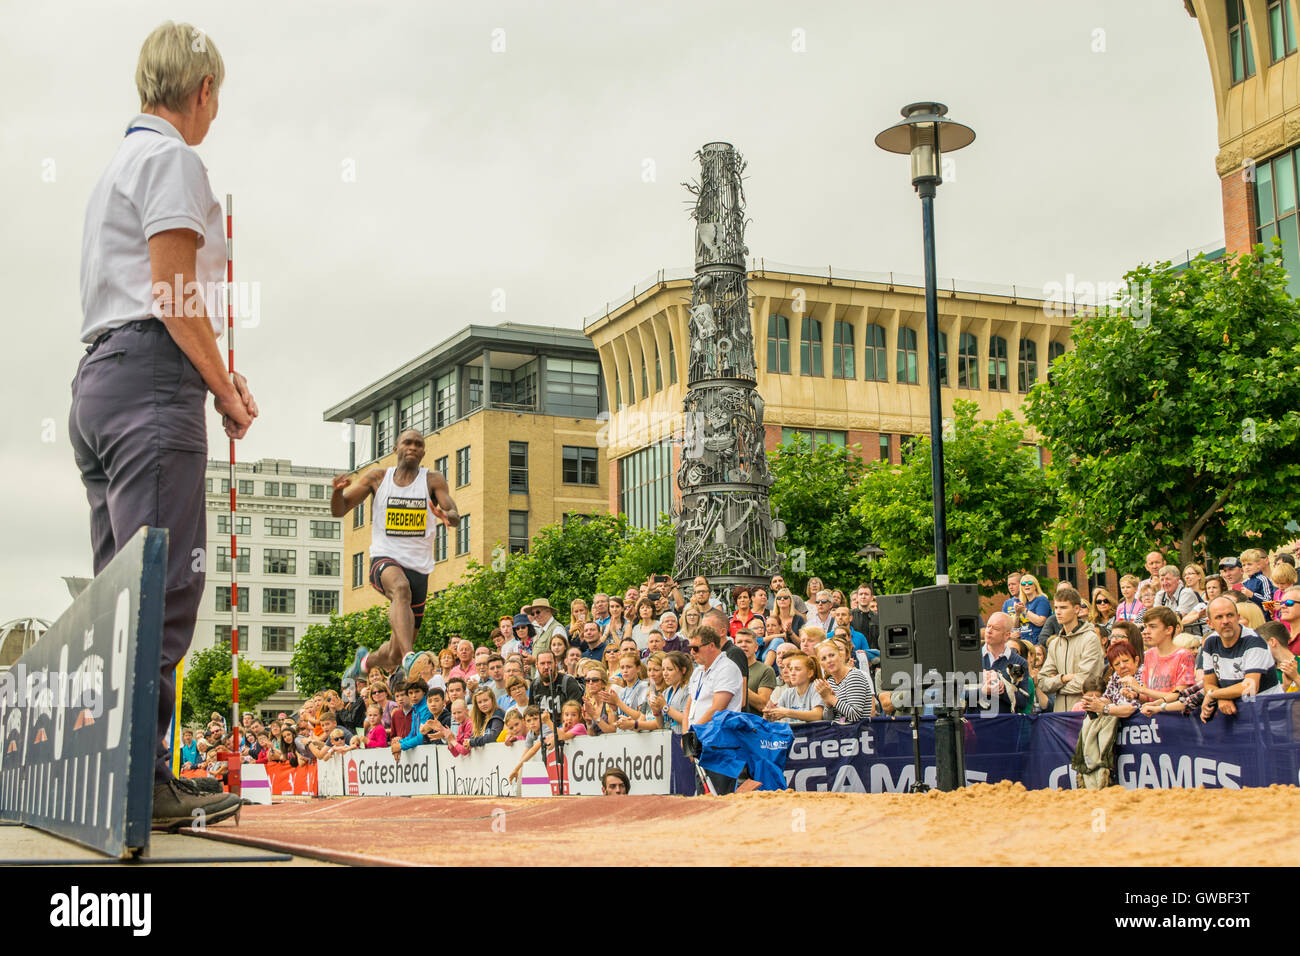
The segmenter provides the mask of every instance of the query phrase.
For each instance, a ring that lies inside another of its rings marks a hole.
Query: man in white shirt
[[[709,723],[715,714],[728,710],[738,712],[742,710],[746,687],[741,671],[721,650],[721,639],[715,628],[705,625],[698,628],[689,643],[690,652],[696,664],[689,683],[685,717],[687,726],[692,727]],[[717,794],[731,793],[735,790],[736,780],[706,770]]]

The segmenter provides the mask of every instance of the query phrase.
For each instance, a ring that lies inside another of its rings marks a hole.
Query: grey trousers
[[[97,575],[142,525],[169,529],[161,661],[139,661],[139,667],[160,667],[160,687],[157,719],[158,745],[155,779],[171,778],[171,752],[163,741],[171,725],[175,701],[174,669],[189,649],[205,581],[205,473],[207,450],[205,414],[206,384],[159,320],[150,319],[131,323],[100,338],[80,361],[73,383],[69,433],[91,511],[91,534],[94,570]]]

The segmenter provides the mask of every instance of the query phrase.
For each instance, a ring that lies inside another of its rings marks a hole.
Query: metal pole
[[[235,438],[229,439],[229,506],[231,549],[231,652],[233,752],[228,763],[228,789],[233,794],[241,794],[241,767],[238,677],[239,671],[239,642],[238,609],[239,598],[237,576],[238,557],[236,527],[236,506],[237,484],[235,473]],[[232,195],[226,194],[227,265],[226,302],[227,323],[228,369],[232,377],[235,371],[234,346],[233,231]]]
[[[925,279],[926,286],[925,295],[930,411],[931,451],[934,521],[935,571],[936,585],[949,584],[946,544],[946,517],[943,458],[942,411],[938,370],[938,336],[933,205],[936,183],[922,180],[917,186],[922,205]]]

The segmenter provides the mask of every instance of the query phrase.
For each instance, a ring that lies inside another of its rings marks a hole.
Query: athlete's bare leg
[[[400,666],[406,654],[412,651],[415,633],[414,613],[411,607],[411,594],[409,582],[402,568],[389,564],[381,573],[380,582],[390,602],[389,617],[392,637],[376,650],[370,652],[368,666],[378,666],[390,670]]]

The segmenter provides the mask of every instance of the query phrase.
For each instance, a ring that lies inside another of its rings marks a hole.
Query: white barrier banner
[[[508,778],[527,749],[521,741],[511,745],[493,743],[471,749],[468,754],[453,756],[443,748],[438,764],[437,793],[447,795],[469,795],[543,797],[552,795],[547,773],[547,765],[542,760],[540,751],[522,767],[519,779],[513,782]]]
[[[388,748],[360,749],[334,755],[329,761],[318,763],[318,783],[320,796],[408,796],[436,794],[439,754],[445,758],[445,748],[429,745],[406,750],[396,759]]]
[[[508,780],[524,751],[522,742],[511,745],[495,743],[472,749],[468,754],[453,757],[443,745],[424,745],[406,751],[396,760],[387,748],[363,749],[343,753],[317,765],[320,796],[379,796],[468,795],[541,797],[552,795],[558,788],[554,751],[549,751],[544,762],[540,752],[524,765],[518,782]],[[564,744],[564,791],[573,795],[601,795],[601,775],[610,767],[620,767],[629,777],[633,794],[666,794],[670,793],[672,735],[668,730],[579,737]]]
[[[664,730],[638,733],[622,733],[580,737],[564,743],[565,792],[572,795],[601,795],[601,775],[610,767],[619,767],[629,776],[631,794],[670,794],[671,772],[671,731]],[[554,755],[548,755],[548,764],[553,774]]]
[[[240,770],[241,784],[240,795],[256,804],[271,805],[272,801],[271,784],[264,765],[256,763],[243,764]]]

